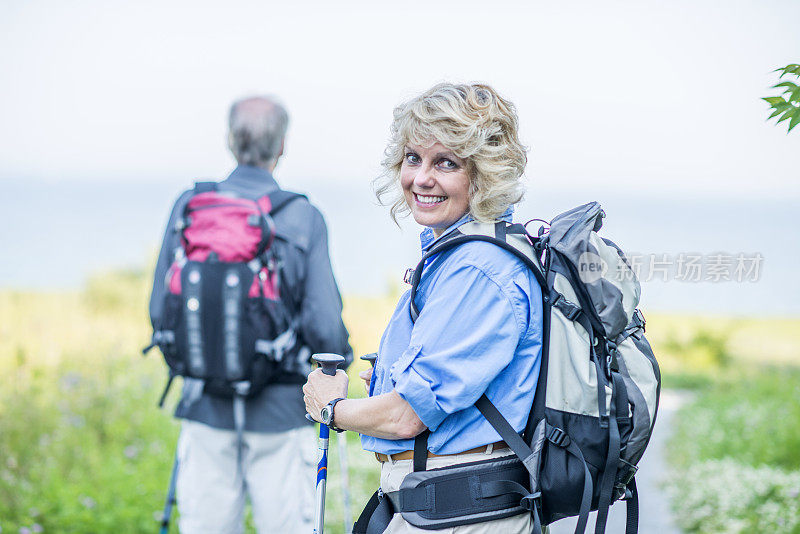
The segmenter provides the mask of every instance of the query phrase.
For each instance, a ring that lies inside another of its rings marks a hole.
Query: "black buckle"
[[[523,497],[520,502],[520,506],[526,510],[531,512],[536,510],[538,513],[539,505],[541,498],[541,492],[535,492],[527,495]]]
[[[616,484],[615,483],[616,488],[627,493],[627,487],[634,478],[638,471],[638,467],[620,458],[620,462],[624,464],[627,468],[627,472],[623,476],[619,478]]]
[[[551,442],[557,446],[564,448],[569,447],[571,440],[567,433],[561,429],[557,427],[551,427],[547,435],[547,439]]]
[[[575,306],[570,309],[566,316],[570,321],[574,321],[579,315],[582,311],[580,307],[576,306]]]
[[[617,357],[617,345],[613,342],[607,339],[606,343],[607,359],[606,357],[607,371],[606,369],[609,379],[610,379],[611,372],[619,372],[619,365]]]
[[[403,281],[407,284],[411,285],[412,281],[415,271],[416,270],[412,268],[408,268],[405,273],[403,277]]]

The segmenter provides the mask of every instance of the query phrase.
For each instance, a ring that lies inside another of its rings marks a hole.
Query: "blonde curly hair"
[[[470,179],[469,212],[479,222],[495,221],[512,205],[523,199],[524,187],[520,179],[527,163],[526,149],[520,142],[518,136],[518,120],[515,105],[503,98],[489,85],[440,83],[418,96],[394,108],[390,139],[382,163],[384,171],[374,182],[376,195],[382,205],[391,205],[390,214],[395,223],[398,215],[405,215],[410,211],[403,196],[399,178],[407,142],[426,147],[439,142],[467,162]]]

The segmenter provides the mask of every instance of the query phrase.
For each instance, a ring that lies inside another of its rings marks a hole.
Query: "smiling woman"
[[[346,399],[347,375],[341,370],[335,377],[313,372],[304,388],[307,413],[335,429],[361,432],[363,448],[374,452],[381,465],[381,493],[373,498],[352,532],[424,533],[405,499],[396,500],[409,472],[483,461],[481,469],[502,470],[511,464],[512,451],[474,405],[483,394],[499,409],[518,433],[526,424],[533,400],[540,365],[542,337],[542,291],[534,275],[520,260],[496,245],[474,241],[442,252],[424,266],[413,302],[420,313],[412,319],[410,291],[402,296],[383,336],[374,369],[361,377],[370,385],[369,399]],[[423,254],[460,226],[472,221],[504,223],[511,220],[511,206],[522,198],[521,176],[526,162],[525,151],[518,138],[515,107],[486,85],[441,84],[396,108],[378,194],[392,197],[391,217],[408,212],[425,229],[421,234]],[[448,520],[424,528],[447,528],[448,532],[461,534],[490,532],[527,533],[532,529],[531,516],[504,495],[489,511],[472,509],[445,510]],[[469,496],[440,487],[435,507],[440,513],[444,493],[453,503]]]
[[[401,166],[400,180],[405,201],[417,223],[430,228],[436,236],[463,216],[469,210],[469,198],[470,180],[465,161],[437,142],[428,147],[421,146],[410,143],[406,146],[406,153]]]
[[[414,205],[409,199],[406,182],[410,175],[407,171],[417,163],[421,163],[419,150],[426,149],[426,155],[440,158],[429,162],[442,174],[461,170],[469,180],[468,210],[477,221],[486,222],[499,218],[509,206],[518,203],[523,198],[523,188],[520,178],[527,162],[526,152],[518,137],[518,121],[515,107],[489,86],[480,84],[466,85],[438,84],[418,97],[398,106],[394,111],[390,140],[383,163],[384,172],[376,181],[376,196],[392,206],[390,212],[393,219],[410,211],[416,220]],[[421,185],[417,193],[435,194],[440,192],[424,190]]]

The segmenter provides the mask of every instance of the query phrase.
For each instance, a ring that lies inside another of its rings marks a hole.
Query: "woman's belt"
[[[506,442],[501,440],[490,444],[477,447],[457,453],[440,455],[428,451],[428,458],[443,457],[465,454],[484,453],[489,454],[495,450],[500,450],[508,448]],[[414,450],[408,450],[389,455],[381,453],[375,453],[376,458],[379,462],[384,463],[390,460],[392,461],[407,460],[413,459]]]

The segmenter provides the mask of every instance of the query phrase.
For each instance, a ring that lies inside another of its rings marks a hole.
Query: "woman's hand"
[[[370,366],[370,368],[360,372],[358,377],[365,381],[365,388],[367,392],[369,392],[371,380],[373,370]]]
[[[338,370],[335,376],[326,375],[319,369],[318,369],[309,374],[307,382],[303,387],[304,399],[306,410],[317,422],[321,421],[321,417],[320,413],[321,409],[331,401],[337,398],[346,398],[349,380],[347,374],[342,370]]]

